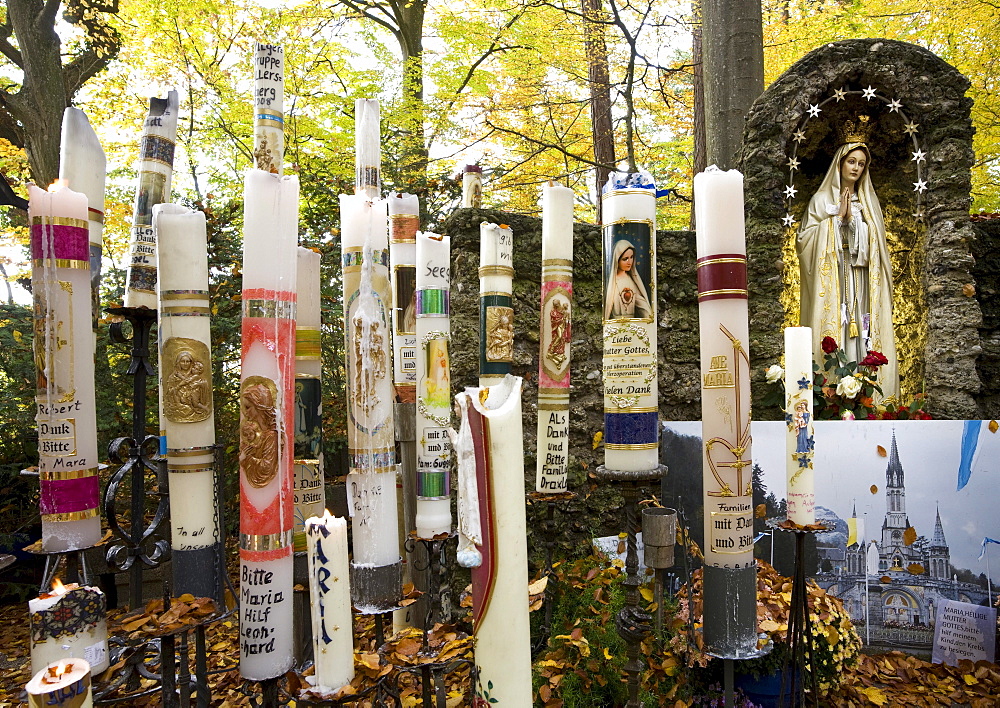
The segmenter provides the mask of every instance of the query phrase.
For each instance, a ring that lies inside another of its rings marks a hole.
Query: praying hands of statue
[[[845,187],[841,193],[839,217],[842,223],[846,224],[850,222],[851,216],[851,191],[849,187]]]

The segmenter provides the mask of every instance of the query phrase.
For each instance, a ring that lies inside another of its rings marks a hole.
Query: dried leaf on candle
[[[873,495],[878,493],[878,489],[877,485],[872,484],[870,488],[870,491]]]
[[[887,457],[887,452],[886,450],[883,446],[879,445],[877,447],[877,454],[881,457]]]
[[[988,429],[989,429],[991,433],[996,433],[999,428],[1000,430],[1000,424],[995,420],[991,420],[988,425]]]
[[[914,527],[908,527],[904,532],[903,536],[904,544],[908,546],[912,545],[917,539],[917,533]]]
[[[920,575],[925,572],[925,568],[921,564],[917,563],[912,563],[907,566],[907,571],[911,574],[916,575]]]

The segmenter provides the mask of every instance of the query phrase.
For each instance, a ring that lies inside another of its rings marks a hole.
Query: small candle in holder
[[[104,593],[98,588],[74,584],[64,585],[57,577],[53,582],[51,591],[29,601],[30,643],[32,673],[36,673],[55,660],[72,658],[83,659],[99,673],[109,666],[107,642],[106,603]]]
[[[91,685],[91,667],[86,660],[78,659],[64,659],[53,662],[36,672],[26,686],[29,708],[91,708],[93,704]]]

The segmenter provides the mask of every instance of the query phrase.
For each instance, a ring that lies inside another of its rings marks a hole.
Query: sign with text
[[[955,666],[963,659],[974,661],[985,660],[993,663],[995,657],[996,609],[958,601],[946,600],[939,606],[936,619],[932,659],[933,663],[943,663]]]

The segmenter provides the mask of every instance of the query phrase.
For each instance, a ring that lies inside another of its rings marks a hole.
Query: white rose
[[[862,390],[862,383],[857,377],[851,376],[840,379],[836,389],[836,393],[846,398],[853,398]]]
[[[780,365],[774,364],[766,370],[766,381],[769,383],[775,383],[782,379],[784,375],[784,371]]]

